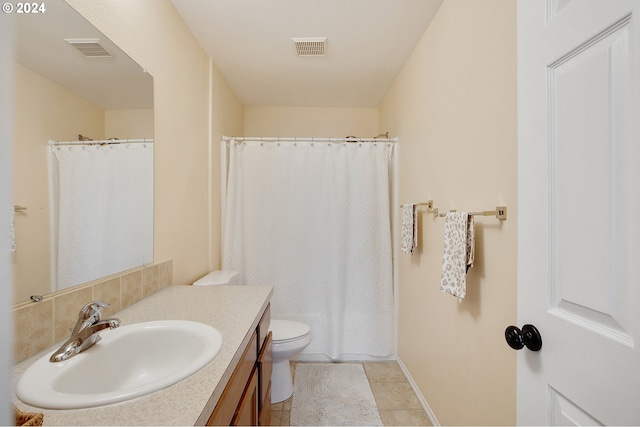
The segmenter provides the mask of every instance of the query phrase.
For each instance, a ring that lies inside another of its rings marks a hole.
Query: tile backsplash
[[[14,306],[14,363],[19,363],[69,336],[69,329],[75,325],[80,308],[91,301],[99,300],[109,303],[110,307],[104,310],[104,317],[108,317],[117,312],[172,284],[172,261],[168,260],[127,271],[63,291],[48,295],[41,302],[24,302]]]

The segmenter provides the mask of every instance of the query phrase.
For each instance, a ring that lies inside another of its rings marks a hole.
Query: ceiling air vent
[[[99,43],[99,39],[65,39],[65,41],[82,53],[86,57],[111,57],[112,55]]]
[[[326,55],[326,37],[318,37],[314,38],[291,38],[295,46],[296,52],[298,56],[322,56]]]

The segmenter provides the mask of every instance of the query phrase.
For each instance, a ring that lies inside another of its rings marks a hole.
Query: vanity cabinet
[[[271,416],[271,394],[272,346],[271,334],[269,330],[270,314],[270,305],[267,305],[257,326],[243,352],[242,356],[206,425],[269,425]]]
[[[272,335],[270,331],[266,338],[260,355],[258,359],[258,369],[257,373],[259,377],[258,383],[259,403],[259,425],[266,426],[270,425],[271,413],[271,375],[273,362],[272,359]]]

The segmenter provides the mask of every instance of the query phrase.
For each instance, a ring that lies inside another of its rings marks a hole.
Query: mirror
[[[48,141],[77,141],[80,135],[96,140],[114,139],[153,139],[153,78],[63,0],[47,0],[39,13],[21,14],[13,13],[4,17],[14,20],[15,36],[15,112],[13,163],[13,198],[14,208],[13,231],[15,250],[13,254],[14,288],[14,302],[21,302],[33,295],[44,295],[52,292],[52,260],[57,256],[51,253],[51,240],[50,177]],[[144,242],[147,247],[154,247],[152,242]],[[154,261],[152,252],[147,262]],[[103,274],[86,281],[99,279]],[[127,268],[109,273],[114,274]]]

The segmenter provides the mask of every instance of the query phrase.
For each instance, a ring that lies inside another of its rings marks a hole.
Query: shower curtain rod
[[[49,141],[48,145],[52,146],[63,145],[107,145],[111,144],[134,143],[153,143],[155,139],[111,139],[107,140],[96,140],[74,141]]]
[[[334,138],[308,137],[304,138],[296,137],[235,137],[223,136],[222,141],[251,141],[274,142],[284,141],[285,142],[343,142],[347,143],[368,142],[391,142],[393,143],[398,142],[398,138],[362,138],[356,137]]]

